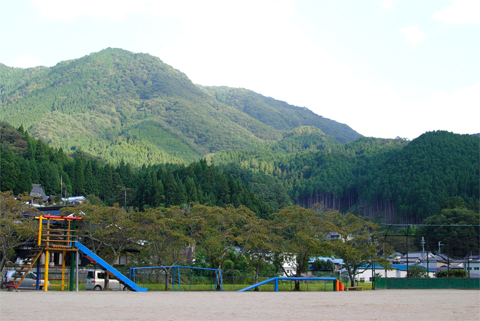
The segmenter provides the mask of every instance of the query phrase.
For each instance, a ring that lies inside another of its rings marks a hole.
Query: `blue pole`
[[[179,293],[181,290],[181,284],[180,280],[181,282],[180,277],[180,268],[178,265],[178,279]]]
[[[40,285],[40,258],[38,258],[37,261],[37,267],[36,284],[36,290],[39,290],[40,288],[39,283]]]
[[[174,268],[173,272],[172,285],[172,291],[174,291],[175,285],[175,273],[176,269]],[[167,281],[168,283],[168,280]]]
[[[279,278],[275,279],[275,292],[278,292],[279,288],[278,290],[278,279]]]
[[[221,269],[219,272],[220,273],[221,283],[221,290],[223,293],[223,277]]]

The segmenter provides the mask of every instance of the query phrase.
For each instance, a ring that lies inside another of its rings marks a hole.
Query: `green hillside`
[[[218,87],[203,87],[219,101],[228,105],[232,106],[267,125],[280,130],[292,130],[300,126],[312,126],[320,129],[328,135],[334,136],[340,143],[345,143],[354,141],[362,136],[346,125],[315,114],[310,109],[290,105],[285,102],[261,95],[249,90],[240,88]]]
[[[60,149],[50,147],[41,141],[33,138],[21,128],[17,130],[7,123],[0,121],[0,192],[13,191],[16,195],[31,191],[32,183],[41,184],[46,195],[55,195],[59,203],[61,195],[85,195],[93,204],[102,201],[110,206],[117,203],[142,210],[152,207],[166,207],[197,203],[225,207],[231,204],[237,208],[244,205],[261,217],[265,218],[282,207],[290,205],[291,201],[284,187],[275,178],[253,173],[248,170],[237,168],[233,170],[231,165],[228,171],[203,160],[193,162],[188,165],[178,164],[159,164],[151,166],[134,167],[122,160],[118,165],[110,164],[79,151],[69,154]],[[257,193],[247,185],[247,180],[250,185],[255,182],[254,188],[263,192]]]
[[[248,90],[223,87],[204,87],[193,84],[186,75],[148,54],[137,54],[119,49],[106,49],[78,59],[62,62],[53,67],[13,68],[0,64],[0,117],[2,121],[1,154],[2,167],[1,190],[27,191],[33,183],[41,183],[49,193],[60,193],[60,176],[73,195],[90,194],[98,196],[109,205],[119,201],[126,192],[131,194],[130,206],[141,208],[163,205],[177,205],[196,201],[223,206],[229,203],[246,205],[262,217],[293,202],[307,208],[319,203],[326,209],[346,211],[387,222],[417,223],[439,213],[443,200],[460,196],[469,209],[479,211],[479,135],[462,135],[441,131],[426,133],[413,141],[362,137],[348,126],[319,116],[306,109],[260,95]],[[166,186],[174,181],[176,186]]]
[[[352,212],[356,214],[389,222],[420,223],[426,218],[438,213],[443,200],[453,197],[461,197],[470,209],[478,211],[479,203],[480,169],[480,141],[477,136],[456,134],[444,131],[428,132],[410,142],[402,139],[384,139],[364,137],[344,145],[321,140],[318,132],[302,136],[299,131],[296,136],[284,138],[281,142],[246,151],[226,151],[218,153],[213,157],[213,162],[217,164],[235,163],[254,172],[261,172],[275,177],[282,181],[290,196],[298,204],[305,207],[312,207],[317,203],[323,204],[324,208]],[[289,148],[278,148],[282,145]]]
[[[82,150],[116,164],[121,158],[135,165],[163,163],[189,163],[211,153],[226,150],[254,148],[259,143],[276,141],[282,138],[284,132],[294,129],[297,125],[310,124],[327,132],[338,124],[309,112],[275,101],[271,108],[276,110],[271,121],[264,115],[249,113],[220,101],[207,90],[192,83],[185,74],[163,63],[159,58],[146,54],[137,54],[124,50],[110,48],[81,58],[62,62],[50,68],[40,67],[27,69],[13,68],[0,64],[0,118],[16,127],[23,125],[33,137],[38,137],[50,145],[68,150]],[[276,118],[290,108],[300,121],[280,124]],[[331,133],[340,142],[353,140],[360,135],[351,130],[348,138],[339,130]],[[259,99],[258,110],[264,109],[265,103]]]

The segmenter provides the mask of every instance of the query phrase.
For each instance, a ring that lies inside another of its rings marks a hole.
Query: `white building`
[[[467,272],[468,273],[469,273],[471,278],[480,278],[480,260],[476,260],[472,261],[464,263],[464,267]]]
[[[386,270],[380,265],[375,265],[375,270],[373,271],[373,267],[372,265],[360,267],[357,271],[356,280],[359,281],[371,282],[374,271],[375,277],[390,278],[405,278],[407,275],[407,265],[403,264],[393,264],[391,270]],[[435,275],[435,271],[429,268],[429,276],[433,278]],[[348,274],[345,270],[341,274]],[[410,267],[413,265],[409,265]]]
[[[78,204],[84,203],[86,200],[87,199],[83,196],[76,196],[74,197],[62,198],[62,200],[63,202],[73,204],[73,205]]]

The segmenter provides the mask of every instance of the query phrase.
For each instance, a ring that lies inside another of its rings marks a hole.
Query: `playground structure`
[[[44,268],[44,283],[43,290],[48,292],[48,288],[54,286],[59,286],[62,291],[67,287],[65,274],[66,266],[67,253],[71,253],[71,258],[69,290],[73,292],[75,276],[74,272],[76,268],[78,272],[78,258],[75,259],[79,250],[83,253],[94,263],[98,264],[105,270],[107,274],[115,278],[129,289],[140,292],[144,292],[148,290],[138,286],[79,242],[76,240],[76,221],[83,219],[81,217],[41,215],[34,218],[38,220],[38,236],[36,246],[31,250],[31,254],[27,256],[27,260],[22,264],[13,276],[12,280],[5,286],[8,288],[18,288],[30,270],[36,265],[37,273],[36,285],[36,290],[40,290],[40,268]],[[49,284],[49,269],[62,268],[61,284]],[[61,267],[50,266],[49,258],[51,253],[60,253],[62,256],[62,263]],[[52,227],[53,222],[64,222],[64,228]],[[40,259],[45,253],[45,263],[41,264]]]
[[[275,283],[274,291],[277,292],[279,291],[279,280],[296,281],[333,281],[333,291],[344,291],[344,287],[342,283],[335,278],[321,277],[275,277],[270,279],[269,279],[247,287],[237,291],[238,292],[244,292],[255,288],[268,283],[273,282]]]
[[[215,271],[215,276],[214,289],[217,290],[217,283],[221,292],[223,289],[223,283],[222,270],[205,268],[193,267],[176,265],[172,266],[140,267],[130,268],[130,273],[128,278],[110,265],[82,244],[76,240],[76,222],[83,218],[70,216],[61,216],[41,215],[34,218],[38,220],[38,234],[37,243],[24,263],[19,268],[13,276],[13,278],[5,287],[17,289],[23,281],[25,277],[36,264],[37,271],[36,290],[40,290],[40,269],[44,267],[44,282],[43,291],[48,291],[49,287],[55,286],[59,286],[62,291],[67,288],[66,267],[66,262],[69,252],[71,257],[70,264],[69,290],[74,291],[75,267],[78,272],[78,252],[83,252],[91,262],[100,265],[106,272],[110,276],[115,278],[127,288],[134,291],[141,292],[145,292],[149,289],[140,286],[135,283],[137,270],[158,269],[169,269],[173,268],[172,289],[174,292],[176,283],[178,284],[178,291],[181,291],[182,278],[180,273],[181,269],[185,269],[205,271]],[[278,282],[281,280],[292,281],[333,281],[333,291],[344,291],[343,284],[333,277],[275,277],[244,288],[237,292],[243,292],[271,282],[275,283],[275,293],[279,290]],[[49,270],[50,269],[62,269],[61,279],[50,279],[51,280],[59,280],[61,284],[49,284]],[[62,260],[62,266],[50,266],[50,253],[60,253]],[[43,253],[46,261],[41,265],[41,259]],[[52,224],[64,221],[63,228],[59,227],[60,224]],[[77,276],[77,292],[78,290],[78,274]]]
[[[41,215],[34,218],[38,220],[38,236],[36,245],[31,251],[30,255],[27,256],[26,260],[19,268],[13,276],[13,279],[5,287],[17,289],[32,268],[36,265],[37,277],[35,286],[38,291],[40,288],[40,268],[44,268],[44,283],[43,290],[47,292],[49,287],[60,286],[61,291],[67,287],[66,282],[67,280],[65,275],[67,254],[70,253],[71,259],[69,290],[73,292],[75,259],[78,249],[75,245],[76,222],[83,218],[62,216]],[[48,285],[49,281],[49,269],[54,269],[59,267],[62,271],[61,284],[52,284]],[[62,265],[58,267],[54,266],[50,266],[50,253],[60,253],[62,258]],[[64,221],[64,228],[55,227],[51,226],[53,222],[61,222]],[[46,261],[41,265],[41,259],[43,253]]]
[[[91,251],[77,240],[76,245],[80,251],[84,253],[91,262],[99,265],[105,270],[108,275],[117,279],[121,283],[125,285],[128,289],[139,292],[146,292],[148,288],[143,288],[135,284],[136,283],[125,276],[98,256]]]
[[[181,285],[182,281],[181,276],[180,269],[185,269],[205,271],[215,271],[215,282],[214,291],[218,290],[216,284],[219,279],[220,287],[220,291],[223,291],[223,284],[222,269],[216,269],[193,267],[177,265],[171,266],[166,266],[144,267],[138,267],[130,268],[129,277],[135,285],[137,270],[143,270],[162,269],[164,270],[173,268],[172,287],[172,291],[176,290],[175,289],[175,284],[177,281],[178,287],[178,291],[181,291]]]

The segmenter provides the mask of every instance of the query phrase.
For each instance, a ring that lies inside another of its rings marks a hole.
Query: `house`
[[[448,262],[448,258],[445,256],[438,255],[431,252],[425,252],[408,252],[408,260],[406,254],[400,257],[396,257],[395,261],[390,261],[393,263],[413,265],[414,264],[420,264],[425,267],[432,268],[437,268],[443,265]]]
[[[392,264],[392,270],[385,270],[383,266],[377,264],[376,266],[370,265],[366,265],[362,266],[357,270],[358,274],[356,276],[356,280],[359,281],[371,282],[374,274],[376,277],[389,278],[405,278],[407,275],[407,264]],[[435,270],[429,268],[428,273],[430,277],[435,277]],[[342,270],[342,274],[348,274],[346,270]]]
[[[30,193],[30,195],[33,199],[32,201],[32,205],[36,205],[36,206],[40,205],[40,199],[43,203],[44,202],[48,201],[49,198],[47,196],[44,192],[42,186],[41,188],[41,184],[32,184],[32,189]]]
[[[284,272],[283,276],[292,276],[296,274],[296,267],[297,265],[296,260],[296,256],[294,255],[289,256],[285,255],[284,254],[282,267]]]
[[[334,272],[338,272],[343,266],[344,264],[343,259],[338,259],[334,257],[311,257],[308,263],[310,272],[311,271],[313,271],[313,264],[316,260],[325,261],[331,260],[335,267]]]
[[[76,205],[84,203],[86,200],[87,199],[83,196],[76,196],[74,197],[62,198],[62,201],[66,203],[73,204],[71,205]]]
[[[340,239],[340,234],[336,232],[330,232],[326,234],[326,239],[330,241],[334,241]]]
[[[392,254],[387,258],[389,260],[391,264],[398,264],[401,262],[399,262],[403,255],[401,253],[397,252],[396,252]]]
[[[468,273],[470,278],[480,278],[480,259],[476,259],[478,260],[473,260],[469,262],[464,263],[464,268],[467,272]]]

